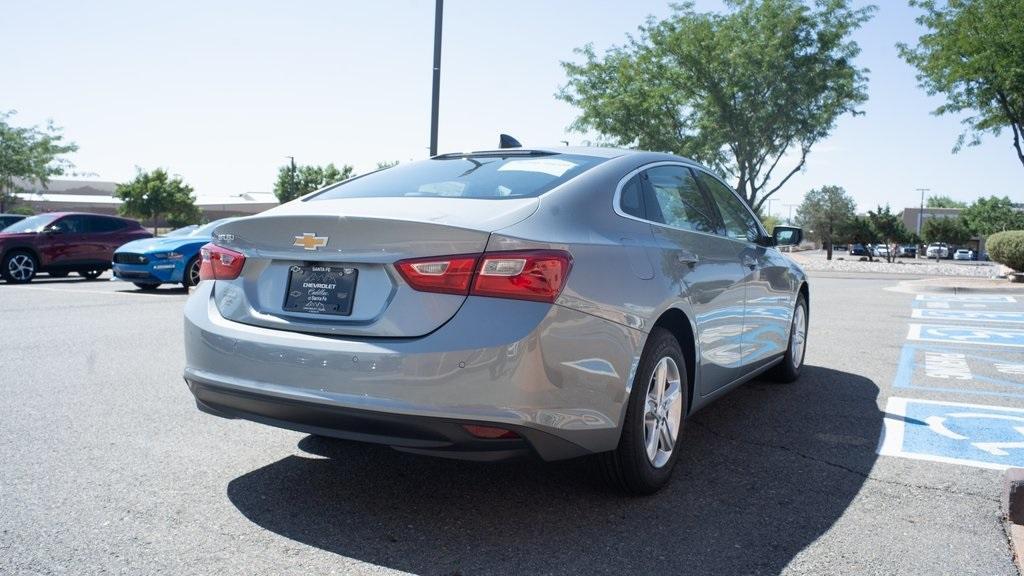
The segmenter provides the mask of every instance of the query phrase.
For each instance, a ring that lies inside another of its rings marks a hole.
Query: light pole
[[[441,57],[442,22],[443,14],[443,0],[436,0],[435,11],[433,66],[432,98],[431,109],[430,157],[437,155],[438,133],[439,97],[439,92]]]
[[[293,156],[285,156],[290,159],[289,176],[289,200],[294,199],[296,194],[295,186],[296,166]]]
[[[924,207],[925,193],[931,190],[927,188],[918,188],[914,190],[918,190],[921,194],[920,208],[919,210],[917,222],[917,227],[916,234],[920,237],[921,233]]]

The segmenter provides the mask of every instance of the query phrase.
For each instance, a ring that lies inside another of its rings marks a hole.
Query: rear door
[[[114,250],[122,244],[122,235],[126,223],[120,219],[95,215],[87,217],[88,239],[86,243],[88,247],[88,259],[92,261],[109,263],[112,259]]]
[[[648,191],[648,218],[655,223],[654,234],[661,251],[654,264],[662,269],[662,280],[669,284],[668,289],[683,298],[688,299],[695,316],[700,364],[698,390],[701,395],[707,395],[741,376],[743,321],[745,298],[745,270],[741,264],[742,247],[720,235],[721,225],[713,205],[698,184],[691,169],[682,164],[664,164],[648,168],[642,175]]]
[[[784,352],[788,343],[788,331],[794,304],[795,288],[788,263],[778,251],[758,244],[758,240],[765,235],[757,218],[732,188],[702,170],[697,170],[698,178],[716,204],[725,228],[725,236],[738,252],[743,269],[746,292],[746,301],[741,342],[743,353],[742,363],[746,372],[757,367]]]

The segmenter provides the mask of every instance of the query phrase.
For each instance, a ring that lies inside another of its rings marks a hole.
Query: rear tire
[[[793,382],[799,378],[805,355],[808,323],[808,310],[807,301],[802,291],[798,296],[792,320],[788,347],[786,353],[781,362],[771,369],[768,373],[768,377],[776,382],[785,383]]]
[[[90,269],[92,270],[81,270],[77,271],[78,275],[89,281],[97,279],[105,270]]]
[[[689,384],[687,376],[687,365],[678,342],[670,331],[656,326],[650,334],[635,375],[618,446],[615,450],[597,455],[598,464],[607,482],[614,487],[625,492],[638,495],[654,493],[668,483],[680,451],[679,442],[687,409]],[[660,380],[663,393],[657,395]]]
[[[8,283],[17,284],[22,284],[30,282],[35,277],[38,270],[38,262],[34,255],[29,252],[23,251],[13,251],[5,255],[0,265],[0,274]]]

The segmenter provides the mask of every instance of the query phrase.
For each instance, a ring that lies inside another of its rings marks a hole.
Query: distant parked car
[[[974,251],[967,249],[957,249],[953,256],[953,260],[974,260]]]
[[[926,250],[926,258],[940,258],[944,259],[949,257],[949,249],[947,243],[931,243]]]
[[[26,218],[27,217],[23,215],[11,214],[0,214],[0,231],[13,224]]]
[[[25,218],[4,229],[0,234],[0,274],[9,283],[28,283],[40,272],[47,272],[50,276],[61,277],[73,271],[87,279],[94,279],[111,267],[110,261],[115,248],[129,241],[153,236],[136,221],[112,216],[76,213],[48,213]]]
[[[847,244],[834,244],[832,248],[836,251],[848,251],[848,247],[849,248]]]
[[[175,230],[163,237],[138,240],[126,244],[118,248],[113,255],[113,271],[115,277],[132,282],[139,288],[145,290],[154,289],[164,283],[180,283],[187,287],[198,284],[201,261],[199,249],[211,240],[211,233],[215,227],[231,221],[236,218],[225,218],[197,227],[188,227],[182,232]]]
[[[849,250],[849,254],[852,256],[856,255],[867,256],[867,251],[862,244],[856,243],[858,244],[851,244]]]
[[[895,255],[899,257],[916,258],[917,247],[912,245],[897,246]]]
[[[876,257],[884,258],[889,256],[889,247],[883,244],[879,244],[872,247],[872,255]]]

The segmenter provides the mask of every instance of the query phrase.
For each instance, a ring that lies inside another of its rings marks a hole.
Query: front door
[[[724,223],[726,236],[738,249],[744,269],[746,289],[746,305],[743,324],[742,348],[744,372],[748,372],[784,353],[788,344],[788,336],[795,291],[783,256],[776,250],[759,244],[758,240],[765,235],[755,216],[731,188],[705,172],[698,170],[698,178],[715,202]]]

